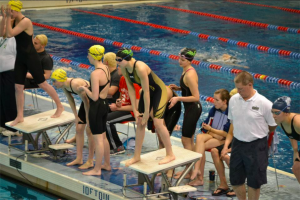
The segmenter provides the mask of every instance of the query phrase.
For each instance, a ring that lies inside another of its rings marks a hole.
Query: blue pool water
[[[226,53],[236,57],[239,65],[249,66],[249,71],[298,82],[300,81],[300,60],[296,59],[269,54],[229,45],[215,40],[203,40],[191,35],[184,35],[168,31],[106,18],[74,11],[70,9],[59,9],[61,10],[25,11],[25,15],[35,22],[53,26],[112,40],[177,55],[182,47],[191,47],[197,49],[196,59],[200,60],[204,58],[219,56]],[[271,30],[190,14],[142,4],[110,6],[95,8],[81,8],[85,10],[157,24],[230,39],[296,52],[300,53],[300,45],[299,34]],[[223,1],[174,1],[176,2],[160,3],[162,5],[204,12],[282,26],[294,28],[299,28],[299,14],[292,13],[274,9],[240,4],[235,4]],[[35,26],[35,34],[46,34],[50,40],[47,48],[48,52],[54,55],[70,59],[77,62],[89,64],[86,55],[87,49],[97,42],[52,31]],[[167,84],[174,83],[178,85],[182,70],[176,61],[135,51],[134,57],[147,63],[156,74]],[[207,70],[196,67],[199,77],[199,90],[201,95],[212,96],[215,90],[222,88],[230,90],[234,87],[233,80],[234,76],[227,73],[217,72],[213,70]],[[279,96],[286,95],[292,97],[292,111],[300,113],[300,97],[299,90],[292,89],[272,83],[265,83],[256,79],[254,88],[273,102]],[[276,157],[277,168],[291,173],[292,159],[292,149],[288,139],[278,127],[280,141],[279,152]],[[295,1],[260,1],[258,3],[299,9],[300,7]],[[75,72],[70,72],[68,77],[81,77],[89,80],[90,70],[74,68]],[[201,102],[203,106],[203,113],[199,121],[198,132],[200,127],[200,123],[205,119],[212,104],[205,102]],[[101,44],[106,48],[106,52],[117,52],[117,47]],[[57,90],[62,101],[68,102],[62,91]],[[69,67],[69,66],[56,62],[54,67]],[[180,132],[174,132],[175,137],[180,137]],[[47,96],[44,91],[39,90],[40,94]],[[79,105],[79,98],[75,101]],[[181,118],[179,124],[183,123]],[[233,66],[223,65],[227,67]]]
[[[1,175],[0,180],[1,185],[0,186],[0,199],[11,200],[17,200],[15,199],[22,200],[46,200],[59,199],[59,197],[42,191],[20,182],[12,179],[8,177]]]

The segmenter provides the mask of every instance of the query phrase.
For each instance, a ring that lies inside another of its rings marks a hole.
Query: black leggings
[[[129,121],[135,121],[135,119],[131,114],[131,112],[127,111],[112,111],[114,112],[110,112],[107,117],[106,128],[107,137],[110,147],[111,150],[120,147],[122,144],[119,137],[114,124]]]
[[[17,131],[15,130],[5,126],[5,123],[11,121],[15,119],[17,115],[16,101],[15,94],[15,75],[14,71],[7,71],[5,72],[1,72],[0,75],[0,123],[1,127],[5,127],[7,129],[11,131]]]
[[[29,71],[33,77],[36,83],[36,84],[40,84],[44,82],[45,81],[44,72],[42,65],[39,59],[39,55],[35,52],[33,50],[30,54],[24,55],[19,55],[17,52],[17,55],[15,63],[15,83],[17,84],[24,85],[27,72]]]

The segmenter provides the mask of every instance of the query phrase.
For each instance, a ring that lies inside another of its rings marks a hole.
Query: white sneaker
[[[7,130],[6,130],[1,133],[5,136],[10,136],[8,135],[13,136],[19,136],[23,135],[19,133],[19,131],[14,132]]]

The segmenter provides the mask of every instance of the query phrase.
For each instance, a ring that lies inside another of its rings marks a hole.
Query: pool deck
[[[128,191],[126,193],[127,198],[122,194],[123,178],[123,174],[127,174],[127,184],[135,184],[138,178],[137,173],[127,168],[120,166],[120,162],[133,156],[133,150],[129,150],[124,154],[111,156],[111,161],[112,171],[102,171],[101,177],[97,176],[85,176],[81,173],[88,170],[80,170],[75,166],[70,167],[65,165],[76,157],[76,146],[65,154],[60,156],[55,160],[52,154],[48,153],[49,157],[43,158],[34,157],[30,155],[27,162],[25,162],[21,152],[13,150],[9,156],[7,146],[8,138],[0,135],[0,153],[1,163],[0,168],[2,173],[27,183],[31,182],[34,186],[55,194],[64,198],[87,199],[130,199],[134,198],[143,199],[135,193]],[[278,199],[299,199],[299,192],[300,186],[293,174],[288,173],[277,170],[279,185],[279,191],[277,187],[274,168],[268,168],[268,183],[261,188],[261,200]],[[197,192],[191,192],[188,197],[181,197],[178,199],[194,199],[191,197],[202,197],[208,199],[231,199],[224,195],[217,197],[211,196],[211,192],[217,188],[218,180],[211,182],[208,179],[209,170],[214,168],[210,154],[206,152],[206,161],[204,182],[204,186],[197,187]],[[35,109],[31,110],[33,106],[31,94],[26,92],[25,103],[25,109],[31,109],[24,112],[28,115],[46,111],[52,109],[52,104],[50,100],[44,97],[38,96],[39,110]],[[157,149],[157,140],[155,135],[147,131],[143,145],[143,153],[149,152]],[[47,132],[52,141],[58,134],[57,127]],[[183,147],[179,139],[172,137],[171,140],[172,145]],[[161,177],[155,178],[155,190],[159,192]],[[117,130],[121,132],[127,132],[127,125],[117,125]],[[11,139],[13,143],[20,142],[22,137],[15,136]],[[12,166],[14,161],[18,161],[21,166],[18,170]],[[75,134],[75,127],[73,126],[70,131],[69,138]],[[130,132],[129,137],[135,136],[134,130],[130,125]],[[84,147],[84,163],[87,158],[88,151]],[[135,187],[134,190],[142,193],[143,187]],[[68,105],[64,104],[66,111],[72,112]],[[226,177],[229,178],[229,170],[226,168]],[[120,133],[120,138],[126,137]],[[182,167],[175,170],[177,171],[183,169]],[[183,185],[189,180],[185,179]],[[18,148],[24,148],[22,145]],[[25,180],[22,175],[27,178]],[[87,145],[85,140],[85,147]]]

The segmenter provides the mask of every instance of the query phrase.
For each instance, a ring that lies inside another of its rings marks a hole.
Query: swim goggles
[[[286,107],[279,111],[272,111],[271,109],[271,113],[275,115],[280,115],[281,111],[282,113],[284,109],[285,110],[288,106],[286,106]]]
[[[114,59],[118,62],[121,62],[126,58],[131,55],[129,54],[127,55],[123,58],[118,58]]]
[[[193,58],[186,57],[186,56],[179,53],[179,57],[182,58],[183,58],[189,61],[193,60]]]

